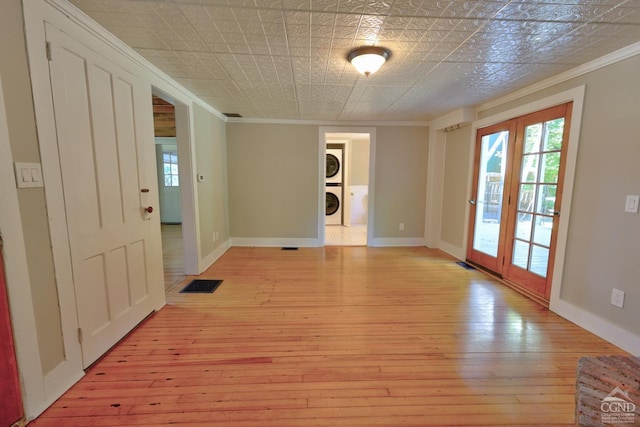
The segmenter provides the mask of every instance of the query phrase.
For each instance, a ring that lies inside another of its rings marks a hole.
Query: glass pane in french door
[[[557,190],[565,119],[561,118],[525,126],[523,150],[520,161],[521,167],[520,179],[518,191],[516,219],[511,263],[530,272],[542,277],[547,277],[552,233],[555,202]]]
[[[478,181],[473,242],[473,249],[497,258],[499,248],[503,195],[505,178],[509,131],[501,131],[496,133],[485,135],[481,138],[480,157],[478,171]]]

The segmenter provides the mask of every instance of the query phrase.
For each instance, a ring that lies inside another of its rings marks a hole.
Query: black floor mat
[[[455,263],[457,264],[464,268],[468,270],[475,270],[475,268],[467,263],[462,261],[457,262]]]
[[[179,292],[182,293],[213,293],[220,285],[224,281],[220,280],[208,280],[196,279],[192,281]]]

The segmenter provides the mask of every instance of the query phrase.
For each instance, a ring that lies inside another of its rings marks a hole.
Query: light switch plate
[[[17,188],[36,188],[44,186],[43,181],[41,165],[40,163],[27,163],[15,162],[14,164],[16,181]]]
[[[626,200],[625,208],[625,212],[630,213],[636,213],[636,215],[639,211],[639,206],[640,196],[636,195],[627,195]]]

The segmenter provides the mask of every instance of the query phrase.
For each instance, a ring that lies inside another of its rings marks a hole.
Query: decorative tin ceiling
[[[556,0],[536,1],[514,0],[199,0],[70,0],[78,7],[154,64],[219,111],[238,113],[247,118],[345,120],[426,121],[458,108],[477,105],[640,41],[640,0]],[[345,58],[352,48],[372,43],[391,49],[392,57],[377,73],[367,78],[358,74]]]

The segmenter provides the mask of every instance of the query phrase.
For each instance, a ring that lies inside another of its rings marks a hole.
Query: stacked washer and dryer
[[[326,148],[326,225],[343,225],[342,211],[343,191],[343,148]]]

